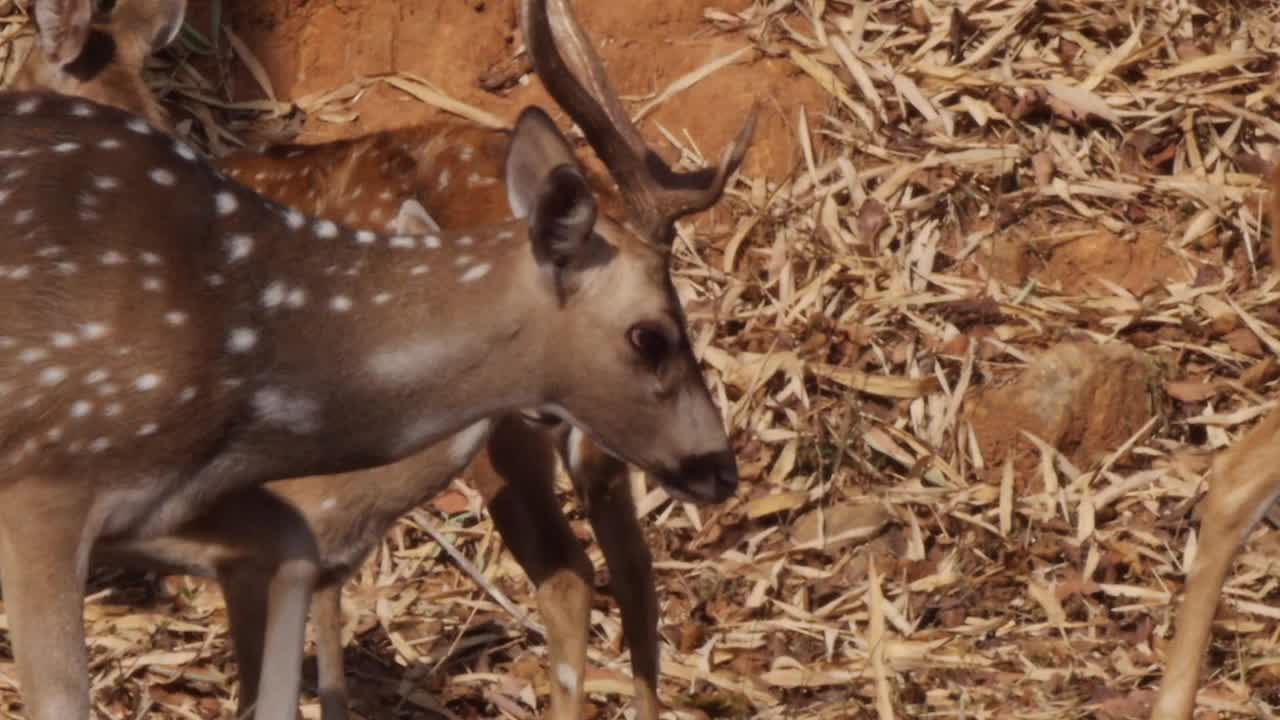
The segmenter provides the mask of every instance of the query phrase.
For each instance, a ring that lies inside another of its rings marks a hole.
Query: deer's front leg
[[[83,599],[88,549],[80,546],[94,540],[85,530],[89,503],[59,497],[59,487],[21,481],[0,493],[0,571],[10,635],[26,717],[30,720],[86,720],[89,716],[89,682],[83,616]]]
[[[315,633],[319,692],[322,720],[346,720],[348,716],[348,695],[345,678],[344,653],[342,638],[343,618],[341,608],[341,582],[337,582],[316,591],[312,607],[312,620]]]
[[[482,453],[473,464],[469,478],[485,498],[494,523],[510,551],[536,587],[539,609],[546,625],[551,667],[551,701],[548,717],[558,720],[575,720],[581,717],[584,698],[583,684],[594,572],[589,559],[566,521],[554,491],[555,457],[549,434],[513,415],[500,419],[491,436],[486,453]]]
[[[1190,720],[1194,711],[1202,661],[1210,641],[1212,625],[1221,591],[1235,555],[1249,533],[1280,493],[1280,447],[1274,443],[1280,428],[1280,411],[1275,411],[1237,443],[1218,461],[1206,498],[1206,506],[1201,525],[1198,551],[1186,584],[1185,598],[1176,618],[1174,638],[1166,653],[1166,669],[1152,712],[1152,720]]]
[[[296,720],[307,614],[320,564],[315,539],[303,517],[288,503],[264,489],[256,488],[226,497],[205,514],[177,534],[181,538],[217,547],[217,573],[226,601],[241,683],[239,718],[244,717],[252,706],[254,720]]]
[[[659,650],[657,630],[659,612],[651,557],[630,491],[628,466],[600,449],[575,428],[565,428],[562,442],[563,458],[579,495],[585,500],[588,517],[609,569],[611,588],[621,611],[624,637],[630,649],[637,715],[640,720],[657,720],[660,707],[657,691],[659,668]]]

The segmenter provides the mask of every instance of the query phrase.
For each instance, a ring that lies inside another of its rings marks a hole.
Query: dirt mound
[[[1054,346],[1042,354],[1009,384],[980,391],[970,402],[968,416],[987,466],[996,471],[1008,460],[1012,461],[1018,477],[1035,479],[1042,452],[1023,433],[1030,433],[1065,455],[1081,471],[1112,453],[1158,413],[1162,395],[1159,368],[1149,357],[1127,345],[1117,343],[1067,342]]]

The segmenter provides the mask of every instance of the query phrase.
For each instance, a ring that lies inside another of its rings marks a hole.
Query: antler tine
[[[733,144],[726,150],[719,165],[685,173],[676,172],[647,146],[618,97],[591,42],[570,11],[567,0],[522,0],[520,17],[533,66],[551,95],[573,118],[621,188],[624,198],[642,226],[653,239],[666,243],[672,239],[674,223],[683,216],[706,209],[720,199],[728,179],[742,163],[753,136],[757,110],[754,106]]]

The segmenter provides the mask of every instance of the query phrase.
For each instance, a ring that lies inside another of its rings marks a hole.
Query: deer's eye
[[[660,367],[667,358],[670,352],[670,343],[667,337],[660,328],[648,323],[638,323],[629,329],[627,335],[629,343],[645,364],[654,369]]]

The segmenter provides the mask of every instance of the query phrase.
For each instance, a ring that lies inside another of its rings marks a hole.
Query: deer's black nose
[[[736,458],[730,450],[688,457],[680,463],[679,477],[674,484],[693,502],[716,503],[724,501],[735,493],[739,480]]]

